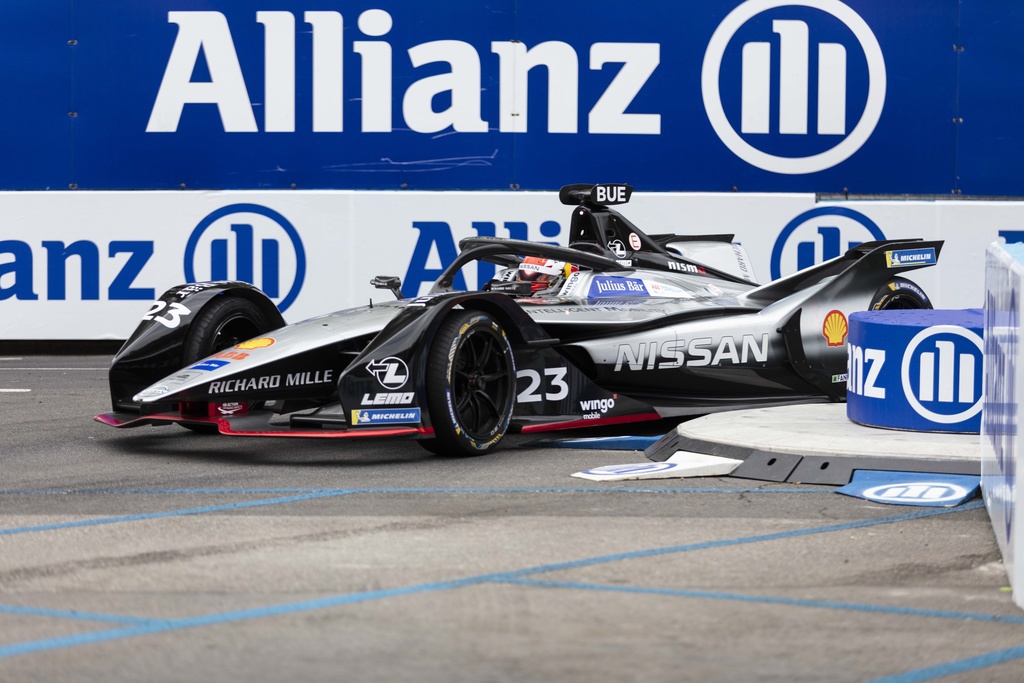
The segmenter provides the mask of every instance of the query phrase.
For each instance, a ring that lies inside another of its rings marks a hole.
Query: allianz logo
[[[911,340],[891,371],[886,364],[892,362],[885,349],[866,348],[853,344],[849,344],[847,386],[848,392],[875,399],[887,399],[887,389],[900,391],[913,410],[923,418],[941,424],[954,424],[971,418],[981,410],[983,401],[982,373],[983,367],[983,343],[981,338],[969,329],[951,325],[939,325],[922,330]]]
[[[275,66],[262,74],[263,132],[295,132],[297,84],[311,79],[310,99],[312,132],[343,132],[346,128],[344,102],[359,101],[361,132],[386,133],[405,128],[419,133],[435,133],[450,128],[459,133],[487,133],[495,126],[501,133],[525,133],[528,129],[528,72],[538,66],[546,67],[548,82],[546,126],[549,133],[577,133],[580,119],[586,120],[587,132],[602,134],[661,134],[661,114],[627,111],[660,63],[660,43],[600,42],[590,45],[582,58],[571,44],[553,39],[528,48],[521,40],[494,40],[489,51],[497,57],[498,89],[483,87],[482,65],[487,64],[473,44],[458,40],[433,40],[409,46],[405,51],[412,68],[446,62],[450,68],[445,78],[426,76],[417,80],[393,75],[396,46],[386,39],[396,22],[391,13],[381,9],[366,9],[354,22],[361,39],[345,39],[357,34],[340,11],[256,11],[254,21],[262,25],[264,61]],[[145,131],[151,133],[176,132],[187,104],[217,104],[224,132],[259,132],[259,127],[246,83],[259,82],[259,74],[244,73],[227,16],[217,11],[169,11],[166,19],[178,29]],[[601,94],[586,97],[587,116],[581,117],[580,64],[615,75]],[[357,91],[346,87],[343,65],[350,51],[359,61],[362,75]],[[482,119],[482,91],[496,98],[497,122]],[[298,33],[312,33],[312,46],[307,54],[297,51]],[[434,97],[451,92],[451,106],[441,112],[433,110]],[[211,78],[203,82],[192,82],[194,69],[204,60]],[[393,100],[400,100],[404,122],[393,123]],[[394,91],[406,83],[404,92]]]
[[[329,10],[257,11],[241,20],[216,11],[169,11],[166,19],[177,31],[146,127],[146,133],[175,133],[190,105],[217,105],[223,132],[289,133],[301,126],[322,133],[362,132],[387,134],[395,131],[523,134],[530,130],[529,77],[546,78],[545,98],[532,108],[547,108],[540,118],[548,134],[661,135],[663,115],[657,109],[677,101],[678,74],[690,65],[670,64],[671,78],[651,79],[662,63],[661,42],[598,42],[584,45],[551,39],[531,45],[506,37],[489,41],[489,55],[482,55],[478,44],[446,38],[402,45],[392,35],[407,35],[406,26],[391,34],[401,17],[375,7],[355,14]],[[778,174],[814,173],[842,163],[868,140],[881,116],[886,90],[885,63],[877,39],[862,18],[841,0],[762,0],[741,3],[720,22],[707,43],[700,76],[704,109],[711,126],[728,149],[749,164]],[[812,140],[816,148],[782,156],[766,135]],[[238,56],[260,50],[260,46],[236,41],[235,37],[262,34],[262,60],[240,60]],[[416,77],[413,69],[446,64],[444,79],[435,74]],[[344,79],[347,60],[358,60],[360,79]],[[821,39],[837,33],[824,28],[837,22],[843,26],[838,38]],[[209,79],[192,82],[196,69],[206,69]],[[249,87],[262,94],[261,104],[254,107]],[[451,102],[446,109],[434,110],[435,98]],[[309,107],[313,116],[295,114]],[[739,61],[739,70],[722,67]],[[590,77],[583,69],[603,74]]]

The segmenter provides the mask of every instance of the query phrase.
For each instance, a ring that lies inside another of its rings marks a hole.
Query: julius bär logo
[[[297,231],[287,219],[278,212],[256,204],[233,204],[214,211],[201,221],[193,231],[188,242],[184,258],[185,277],[188,282],[211,280],[241,280],[257,286],[284,312],[294,302],[302,287],[305,275],[306,263],[303,245]]]
[[[779,174],[810,174],[833,167],[850,157],[870,138],[881,116],[886,92],[885,62],[878,41],[865,21],[847,5],[837,0],[750,0],[737,6],[719,25],[706,48],[702,70],[702,92],[706,114],[717,135],[734,154],[755,167]]]

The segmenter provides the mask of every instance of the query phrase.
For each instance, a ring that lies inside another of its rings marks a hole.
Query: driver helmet
[[[516,281],[530,283],[532,293],[551,288],[562,283],[569,274],[579,270],[578,266],[562,261],[540,257],[526,256],[517,268]]]

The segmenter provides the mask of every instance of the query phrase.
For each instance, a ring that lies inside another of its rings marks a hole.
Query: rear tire
[[[201,359],[264,333],[272,329],[272,324],[255,303],[240,297],[223,295],[214,299],[202,309],[190,327],[183,349],[183,366],[187,366]],[[218,433],[218,427],[214,424],[190,424],[179,423],[183,427],[197,433]],[[209,403],[191,403],[190,410],[208,410]]]
[[[869,310],[908,310],[929,309],[933,308],[929,298],[923,290],[910,280],[900,277],[895,277],[879,288],[872,299]]]
[[[436,438],[421,445],[433,453],[457,456],[481,455],[494,449],[506,433],[513,413],[515,394],[515,365],[511,345],[501,325],[487,314],[473,311],[457,311],[442,323],[429,352],[426,382],[427,403]]]

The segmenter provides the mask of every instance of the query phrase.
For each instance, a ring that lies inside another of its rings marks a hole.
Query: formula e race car
[[[745,252],[729,235],[646,235],[611,206],[628,202],[633,189],[627,185],[570,185],[559,191],[560,202],[573,207],[568,247],[510,239],[474,237],[461,240],[460,253],[425,296],[402,300],[398,277],[376,277],[372,284],[395,293],[397,300],[336,312],[288,325],[268,297],[245,282],[204,282],[175,286],[157,300],[113,359],[109,374],[113,411],[95,419],[118,428],[176,423],[193,430],[239,435],[339,438],[410,437],[434,452],[473,456],[493,449],[508,431],[537,432],[668,418],[744,408],[846,399],[848,315],[861,309],[932,308],[928,296],[902,273],[936,263],[943,243],[914,240],[880,241],[861,244],[832,260],[760,286],[752,281]],[[453,291],[461,268],[481,262],[495,275],[479,291]]]

